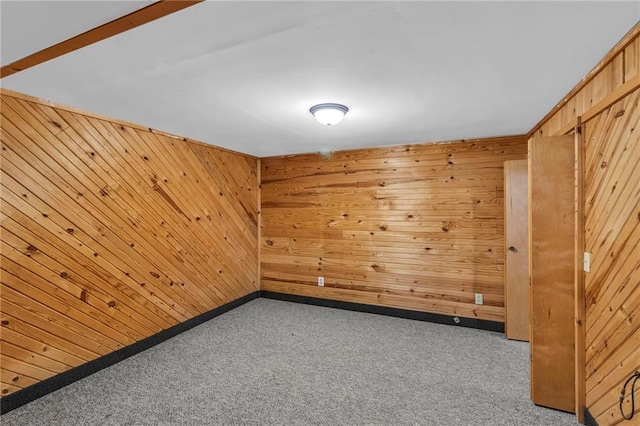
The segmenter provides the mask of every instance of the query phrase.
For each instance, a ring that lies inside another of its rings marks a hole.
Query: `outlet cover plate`
[[[590,272],[591,258],[591,254],[588,252],[584,252],[583,263],[583,270],[588,273]]]

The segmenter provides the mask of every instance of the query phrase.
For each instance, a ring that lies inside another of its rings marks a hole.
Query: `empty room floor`
[[[325,425],[576,425],[575,415],[535,406],[529,399],[529,376],[528,344],[505,339],[503,334],[485,331],[259,298],[213,319],[161,344],[2,416],[0,422],[4,425],[230,425],[234,424]]]

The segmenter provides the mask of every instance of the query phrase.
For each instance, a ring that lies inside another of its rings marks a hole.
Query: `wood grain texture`
[[[585,123],[591,139],[585,143],[590,149],[582,148],[585,165],[582,172],[583,184],[576,192],[583,207],[581,233],[577,234],[576,247],[583,246],[583,251],[591,251],[598,246],[598,252],[607,256],[607,248],[600,247],[592,235],[592,248],[586,247],[590,229],[609,230],[610,234],[599,235],[609,241],[617,235],[625,242],[633,220],[629,219],[625,229],[621,231],[617,221],[615,230],[611,230],[611,219],[607,215],[614,205],[608,205],[610,192],[616,193],[620,187],[638,187],[638,157],[625,146],[632,140],[638,141],[632,127],[627,123],[627,134],[614,133],[610,126],[622,122],[614,120],[616,114],[629,117],[629,113],[637,108],[637,91],[640,86],[640,24],[636,24],[620,42],[595,66],[591,72],[558,103],[528,134],[536,136],[560,135],[570,133],[579,122]],[[621,379],[623,373],[618,369],[613,379],[601,384],[594,391],[593,366],[610,358],[609,369],[617,361],[625,360],[624,369],[633,368],[628,364],[639,364],[626,360],[634,355],[636,360],[640,359],[640,355],[627,350],[614,354],[616,350],[608,347],[610,338],[620,344],[621,335],[627,336],[638,347],[637,332],[635,340],[615,327],[625,323],[625,312],[638,311],[638,303],[619,305],[619,298],[613,306],[598,307],[610,322],[598,320],[600,314],[593,310],[591,304],[595,303],[591,293],[599,286],[607,286],[600,280],[612,278],[608,275],[597,278],[591,274],[579,274],[575,276],[576,293],[576,399],[578,419],[582,420],[580,405],[585,405],[601,424],[616,424],[621,422],[617,405],[620,383],[613,385],[613,381]],[[597,161],[617,149],[630,175],[622,176],[627,182],[617,182],[618,175],[610,175],[614,180],[599,181],[597,176],[604,170],[611,170],[606,161]],[[617,280],[609,292],[621,288],[629,290],[629,269],[618,275],[606,268],[608,274],[614,274]],[[609,348],[594,358],[589,357],[594,350],[593,345]],[[591,323],[597,323],[599,328],[588,331],[587,326]],[[632,206],[634,201],[618,201],[619,205]],[[576,263],[581,263],[582,251],[576,253]],[[600,200],[598,208],[603,210],[594,210],[593,200]],[[619,252],[611,251],[608,257],[617,258]],[[590,221],[585,211],[591,205]],[[605,295],[603,303],[610,302],[610,295]],[[638,278],[636,278],[634,292],[638,293]],[[629,313],[627,320],[632,321],[634,317]],[[631,238],[640,238],[636,232]],[[634,255],[636,260],[640,257],[636,251]]]
[[[564,134],[575,127],[577,117],[582,115],[614,91],[637,75],[640,67],[640,22],[634,26],[576,86],[550,111],[531,130],[528,135],[532,137],[540,137]]]
[[[575,166],[574,170],[575,192],[575,222],[574,227],[575,231],[574,250],[574,289],[575,301],[574,305],[575,315],[575,378],[575,410],[578,423],[585,423],[586,394],[585,359],[586,301],[584,262],[585,245],[584,240],[584,225],[585,221],[584,202],[585,182],[584,178],[585,168],[585,128],[580,119],[575,131]]]
[[[640,122],[640,88],[586,123],[585,146],[585,239],[586,251],[591,253],[591,271],[585,274],[586,299],[586,403],[592,415],[602,425],[624,424],[618,408],[619,393],[624,380],[640,367],[640,323],[637,316],[640,311],[640,140],[638,133]],[[624,404],[628,414],[630,407],[628,393]],[[636,416],[640,415],[640,408],[636,402]]]
[[[84,47],[150,22],[198,3],[204,0],[160,0],[138,10],[66,40],[32,54],[26,57],[4,66],[0,70],[0,78],[3,78]]]
[[[575,411],[574,280],[574,249],[575,227],[574,182],[575,150],[574,135],[542,138],[534,138],[529,141],[529,225],[531,305],[530,339],[531,361],[531,394],[533,403],[570,412]]]
[[[366,149],[333,153],[328,159],[316,154],[265,158],[261,160],[262,192],[261,289],[271,291],[504,322],[504,187],[503,161],[526,158],[526,139],[517,137]],[[484,294],[484,305],[474,305],[475,292]],[[317,276],[325,277],[325,287],[317,287]]]
[[[101,118],[2,91],[0,124],[2,150],[0,227],[2,232],[1,245],[2,396],[99,357],[258,290],[258,184],[256,159]]]
[[[505,161],[505,298],[505,333],[507,338],[524,341],[529,341],[529,324],[530,320],[529,307],[530,303],[529,272],[528,212],[528,160]]]

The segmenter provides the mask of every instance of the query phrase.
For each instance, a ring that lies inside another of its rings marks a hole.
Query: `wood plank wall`
[[[3,90],[1,98],[1,143],[2,147],[1,216],[1,391],[4,396],[128,345],[243,296],[258,290],[257,227],[258,194],[257,159],[166,135],[151,130],[48,103]]]
[[[445,143],[423,144],[336,152],[327,158],[314,154],[265,158],[261,160],[262,203],[261,268],[261,289],[270,291],[504,322],[504,185],[503,164],[505,160],[526,159],[527,141],[524,136]],[[484,305],[474,305],[475,292],[484,293]],[[317,276],[325,277],[325,287],[317,286]]]
[[[529,135],[533,137],[549,136],[566,133],[574,128],[577,116],[581,116],[602,101],[613,95],[625,85],[640,74],[640,24],[637,24],[620,43],[618,43],[604,59],[539,123],[533,128]]]
[[[635,371],[640,371],[640,255],[640,108],[640,88],[614,105],[586,124],[585,201],[585,237],[586,251],[591,253],[591,271],[585,276],[586,296],[586,401],[590,412],[600,425],[615,425],[622,421],[618,406],[620,389],[625,379]],[[629,394],[626,395],[626,412],[630,413]],[[636,402],[636,416],[640,416],[640,405]]]
[[[576,87],[528,133],[533,136],[546,136],[570,133],[579,121],[585,122],[586,153],[584,177],[585,217],[585,251],[592,253],[593,264],[591,272],[585,274],[585,329],[583,357],[585,361],[584,370],[576,370],[586,376],[585,393],[578,396],[601,425],[619,424],[622,420],[617,404],[624,375],[639,367],[640,359],[640,332],[633,313],[640,309],[638,275],[640,253],[632,241],[638,240],[638,165],[640,161],[637,150],[638,136],[633,131],[633,120],[637,121],[638,88],[640,84],[640,23],[638,23],[628,33]],[[635,266],[622,263],[635,261]]]

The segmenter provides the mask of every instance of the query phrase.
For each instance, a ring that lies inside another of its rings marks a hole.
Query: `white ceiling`
[[[3,87],[258,156],[263,156],[526,133],[577,83],[640,18],[640,2],[494,2],[310,1],[284,2],[208,1],[1,80]],[[2,66],[7,58],[60,41],[61,35],[69,36],[68,15],[84,31],[99,19],[112,20],[114,14],[131,11],[131,3],[103,2],[95,15],[81,2],[39,2],[43,10],[27,3],[2,1]],[[351,109],[344,121],[336,127],[324,127],[313,120],[308,108],[320,102],[341,102]]]
[[[2,38],[7,37],[2,43],[1,60],[3,66],[43,49],[137,10],[152,3],[152,0],[140,1],[15,1],[1,0],[0,8],[2,33]]]

